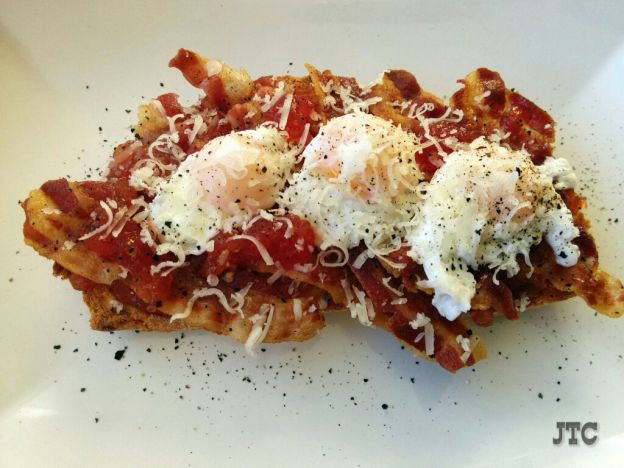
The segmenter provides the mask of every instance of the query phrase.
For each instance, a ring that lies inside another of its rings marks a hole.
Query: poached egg
[[[157,188],[157,193],[150,205],[151,220],[157,229],[160,242],[179,245],[186,254],[199,254],[205,251],[209,240],[221,230],[231,226],[233,222],[246,219],[260,211],[272,207],[290,174],[295,161],[295,154],[280,133],[274,128],[260,127],[254,130],[236,132],[211,140],[199,152],[189,155],[171,176]]]
[[[495,270],[495,279],[498,272],[505,271],[510,278],[519,272],[517,257],[521,254],[528,265],[530,248],[545,238],[552,248],[560,265],[571,266],[577,262],[580,249],[571,241],[579,235],[571,213],[556,190],[573,187],[576,179],[568,163],[564,159],[548,158],[543,166],[534,166],[526,150],[513,151],[497,143],[491,142],[482,137],[467,145],[460,147],[446,158],[444,165],[436,172],[427,188],[423,203],[419,205],[406,239],[410,246],[410,256],[424,267],[428,279],[420,282],[419,286],[434,289],[433,304],[441,315],[452,321],[468,310],[477,284],[469,268],[475,270],[482,266]]]
[[[279,201],[280,205],[295,214],[306,219],[312,224],[321,240],[321,250],[337,247],[346,254],[348,249],[356,247],[363,241],[371,252],[382,255],[397,249],[401,246],[401,226],[412,217],[415,204],[419,198],[416,188],[424,178],[414,160],[418,145],[414,135],[382,118],[361,112],[355,112],[332,119],[325,124],[303,151],[303,168],[293,176]]]

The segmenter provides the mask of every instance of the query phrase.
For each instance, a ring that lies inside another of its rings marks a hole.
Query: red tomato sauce
[[[291,235],[286,239],[288,224],[283,220],[277,219],[273,221],[259,219],[242,233],[256,239],[264,246],[275,263],[280,265],[284,270],[292,270],[296,264],[303,265],[317,262],[315,249],[316,243],[314,230],[308,221],[289,214],[287,218],[291,221],[293,226]],[[219,275],[225,271],[231,271],[241,268],[251,268],[264,262],[257,247],[250,241],[246,239],[233,239],[237,234],[232,233],[228,234],[222,233],[214,238],[215,244],[214,251],[207,254],[203,271],[206,275],[211,274]]]
[[[136,222],[130,219],[116,238],[110,235],[101,240],[98,234],[84,240],[84,245],[90,250],[96,253],[103,260],[115,263],[127,269],[129,273],[127,281],[132,283],[138,296],[147,303],[151,303],[168,298],[171,292],[171,276],[151,275],[150,271],[151,266],[171,258],[163,256],[162,258],[156,255],[154,249],[143,242],[140,234],[141,228]],[[120,183],[115,184],[104,182],[86,182],[81,185],[81,191],[96,201],[115,200],[119,206],[130,206],[130,201],[138,196],[137,192],[126,184]],[[82,234],[86,234],[104,223],[107,217],[103,209],[98,206],[95,210],[96,215],[95,223],[89,223]]]

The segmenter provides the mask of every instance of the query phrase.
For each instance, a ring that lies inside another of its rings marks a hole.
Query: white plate
[[[50,275],[51,264],[21,244],[22,213],[17,202],[47,179],[69,175],[78,179],[104,165],[115,144],[130,136],[129,129],[137,104],[166,90],[191,98],[198,96],[166,62],[182,46],[247,68],[254,75],[290,72],[303,74],[305,61],[368,81],[389,67],[410,69],[428,90],[447,97],[457,86],[454,81],[480,65],[500,71],[508,84],[550,111],[559,124],[559,155],[570,158],[581,177],[604,267],[624,277],[624,260],[621,255],[624,221],[622,189],[624,162],[624,4],[617,3],[543,1],[533,7],[517,2],[496,5],[488,2],[291,2],[266,0],[258,3],[136,2],[26,2],[0,1],[0,170],[2,237],[0,287],[3,307],[0,344],[0,465],[5,466],[440,466],[460,464],[472,466],[617,465],[624,461],[624,322],[597,316],[578,299],[525,314],[521,322],[501,322],[481,333],[490,349],[489,361],[454,375],[413,357],[386,333],[359,326],[345,317],[332,317],[320,337],[307,343],[272,346],[252,360],[231,340],[204,333],[173,334],[97,333],[88,329],[88,315],[78,293]],[[556,421],[599,422],[599,440],[592,446],[553,446]],[[123,360],[114,360],[115,351],[127,348]]]

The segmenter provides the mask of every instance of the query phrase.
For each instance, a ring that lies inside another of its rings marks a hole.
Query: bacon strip
[[[464,367],[473,365],[480,360],[486,358],[486,351],[484,346],[465,321],[461,318],[451,322],[443,318],[433,307],[428,296],[423,293],[413,293],[407,292],[404,297],[408,301],[404,304],[391,304],[397,298],[382,284],[386,272],[377,264],[376,260],[367,260],[361,268],[354,268],[351,261],[350,268],[352,273],[373,303],[376,313],[373,323],[378,326],[387,330],[408,346],[421,354],[425,354],[425,340],[414,341],[423,330],[415,330],[410,324],[416,317],[418,313],[424,314],[432,323],[434,330],[434,358],[441,366],[451,372],[455,372]],[[472,352],[465,362],[461,359],[464,351],[457,342],[457,336],[470,337],[473,344]]]

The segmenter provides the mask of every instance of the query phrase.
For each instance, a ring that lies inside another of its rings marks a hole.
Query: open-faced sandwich
[[[594,310],[615,318],[624,313],[623,283],[599,269],[597,250],[582,210],[586,201],[574,191],[576,178],[567,160],[552,156],[555,131],[553,118],[529,100],[507,87],[497,73],[481,67],[469,74],[447,104],[422,89],[412,74],[402,70],[384,71],[376,81],[363,87],[355,79],[308,67],[307,77],[267,76],[253,80],[247,72],[183,49],[169,62],[203,93],[198,103],[185,108],[174,94],[165,94],[140,107],[133,139],[116,147],[104,181],[51,180],[32,192],[23,205],[26,215],[24,234],[27,244],[54,261],[54,271],[82,292],[91,313],[91,327],[100,330],[136,329],[161,331],[195,328],[231,336],[253,353],[259,343],[312,339],[324,325],[324,314],[346,311],[362,324],[385,329],[411,348],[453,372],[487,356],[474,326],[491,326],[496,315],[519,320],[524,309],[579,296]]]

